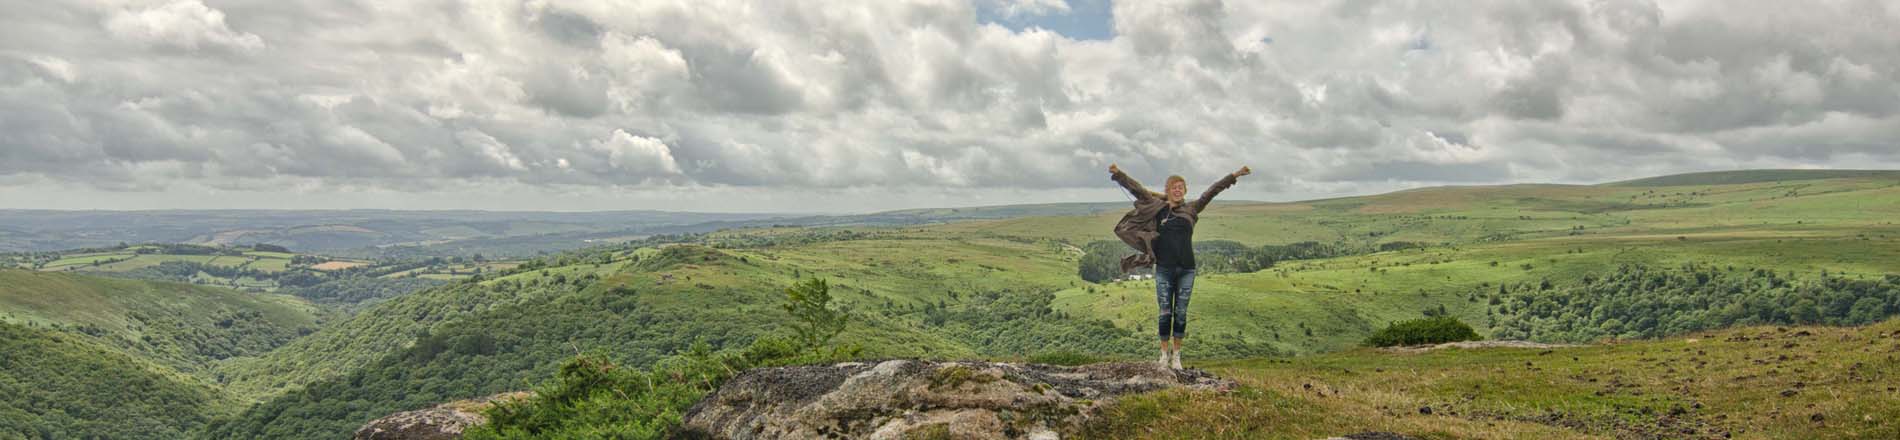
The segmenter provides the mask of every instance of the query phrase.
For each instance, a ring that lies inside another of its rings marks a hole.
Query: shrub
[[[785,289],[786,301],[780,306],[798,321],[793,326],[797,339],[804,343],[806,347],[819,347],[844,330],[847,318],[844,312],[830,306],[831,297],[826,280],[813,278]]]
[[[485,412],[490,421],[467,432],[466,438],[473,440],[530,439],[660,439],[672,435],[689,407],[738,373],[753,368],[830,362],[856,358],[863,349],[855,343],[828,347],[823,346],[845,328],[848,314],[831,306],[827,283],[816,278],[786,288],[786,302],[781,307],[799,321],[793,334],[761,337],[744,347],[716,351],[704,341],[695,342],[688,350],[660,361],[645,370],[619,367],[604,353],[586,353],[562,365],[554,378],[537,387],[534,397],[518,401],[499,403]]]
[[[649,370],[619,368],[603,354],[593,353],[584,354],[563,364],[554,379],[536,388],[536,394],[529,399],[499,403],[485,412],[491,422],[469,430],[467,438],[481,440],[504,439],[579,439],[586,438],[653,439],[665,438],[677,427],[685,411],[702,397],[739,372],[752,368],[835,361],[845,359],[834,352],[801,350],[797,341],[782,337],[764,337],[741,349],[715,352],[705,343],[695,344],[689,351],[659,363]]]
[[[1394,323],[1370,336],[1364,343],[1368,346],[1379,347],[1444,343],[1482,339],[1470,326],[1451,316],[1437,316]]]

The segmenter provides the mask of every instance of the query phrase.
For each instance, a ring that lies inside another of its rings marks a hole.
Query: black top
[[[1193,225],[1185,218],[1175,215],[1174,210],[1170,208],[1164,208],[1157,213],[1159,235],[1152,243],[1157,267],[1180,268],[1194,268],[1195,264],[1192,246]]]

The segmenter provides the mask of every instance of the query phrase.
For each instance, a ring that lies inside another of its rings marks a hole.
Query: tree
[[[1880,299],[1871,296],[1861,298],[1855,302],[1847,316],[1848,324],[1852,324],[1857,325],[1874,323],[1884,319],[1887,315],[1884,304]]]
[[[786,301],[781,307],[797,320],[793,325],[797,339],[809,348],[821,346],[845,329],[847,317],[843,312],[830,307],[831,297],[827,283],[824,279],[814,278],[795,284],[785,289]]]

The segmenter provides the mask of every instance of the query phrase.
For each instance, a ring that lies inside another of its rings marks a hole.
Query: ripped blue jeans
[[[1156,300],[1159,307],[1158,320],[1158,333],[1161,340],[1185,338],[1187,321],[1186,314],[1196,272],[1195,268],[1169,268],[1156,265],[1155,270]]]

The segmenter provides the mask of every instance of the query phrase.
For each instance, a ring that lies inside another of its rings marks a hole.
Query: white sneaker
[[[1180,359],[1180,355],[1178,351],[1171,353],[1170,360],[1170,365],[1172,369],[1178,370],[1183,368]]]
[[[1158,360],[1159,365],[1164,368],[1168,368],[1170,364],[1171,357],[1169,352],[1163,351],[1160,356]]]

